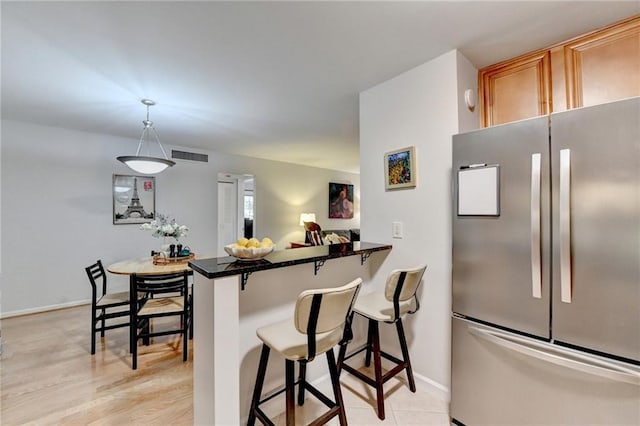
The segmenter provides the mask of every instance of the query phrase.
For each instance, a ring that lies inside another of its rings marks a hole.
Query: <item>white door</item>
[[[218,257],[227,256],[227,254],[224,250],[224,246],[236,242],[238,233],[238,188],[237,180],[226,180],[224,181],[218,180]]]

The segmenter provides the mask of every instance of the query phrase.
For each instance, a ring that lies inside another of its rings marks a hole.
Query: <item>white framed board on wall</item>
[[[500,216],[500,170],[499,165],[482,165],[463,166],[458,170],[457,179],[458,183],[457,200],[458,209],[457,214],[460,216]]]

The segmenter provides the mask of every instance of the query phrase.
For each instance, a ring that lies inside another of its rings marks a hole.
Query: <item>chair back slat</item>
[[[102,295],[105,295],[107,290],[107,280],[105,271],[102,264],[101,260],[97,260],[95,263],[85,268],[88,277],[91,285],[95,294],[97,294],[98,287],[98,280],[101,280],[101,287]]]
[[[343,326],[347,316],[350,312],[362,282],[361,278],[358,278],[343,286],[335,288],[318,289],[305,291],[300,294],[297,300],[294,318],[296,329],[302,333],[307,333],[307,327],[311,319],[313,296],[320,293],[322,296],[319,309],[317,314],[315,333],[324,333],[332,331]]]
[[[426,265],[417,268],[409,269],[403,269],[393,270],[388,277],[385,288],[385,298],[389,301],[393,303],[394,310],[393,321],[396,321],[400,316],[400,303],[405,302],[415,297],[416,308],[409,313],[415,313],[419,308],[419,304],[416,293],[422,281],[422,278],[426,269]]]
[[[389,301],[393,301],[397,298],[400,303],[408,300],[415,296],[423,277],[426,267],[427,266],[421,266],[413,269],[403,269],[393,270],[388,277],[385,288],[385,298]]]
[[[299,332],[307,335],[307,361],[313,360],[316,354],[316,334],[330,332],[344,326],[350,313],[360,288],[362,280],[358,278],[341,287],[310,290],[302,292],[298,297],[295,309],[294,320],[296,328]]]
[[[183,294],[186,288],[187,272],[158,275],[143,275],[131,274],[131,284],[134,294],[137,292],[146,293],[153,295],[156,295],[170,293],[178,293]]]

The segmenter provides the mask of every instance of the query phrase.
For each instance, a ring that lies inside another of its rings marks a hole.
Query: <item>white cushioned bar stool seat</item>
[[[368,294],[359,296],[353,311],[365,317],[381,322],[393,322],[395,317],[393,303],[386,299],[385,295],[378,292]],[[399,301],[399,308],[400,316],[402,316],[409,312],[413,307],[413,299],[403,301]]]
[[[338,371],[333,351],[333,347],[350,337],[350,326],[351,310],[363,281],[358,278],[341,287],[309,290],[303,292],[297,297],[294,318],[263,327],[256,331],[258,337],[263,343],[251,407],[247,424],[254,425],[257,417],[265,425],[273,425],[259,405],[286,391],[286,425],[295,426],[295,406],[294,399],[295,385],[298,384],[298,405],[304,405],[304,393],[307,389],[330,409],[311,424],[316,425],[324,424],[337,415],[341,425],[346,425],[346,419],[338,377]],[[316,355],[326,353],[335,401],[331,400],[306,381],[306,364],[314,359]],[[285,388],[262,400],[261,396],[270,350],[276,351],[285,358]],[[294,380],[295,361],[299,363],[299,381]]]
[[[383,421],[385,417],[383,384],[402,371],[406,370],[410,390],[415,393],[416,389],[411,366],[402,320],[403,315],[414,313],[420,308],[416,294],[427,266],[421,266],[413,269],[398,269],[391,272],[387,279],[384,292],[375,292],[359,296],[352,310],[368,320],[368,336],[366,345],[350,355],[346,355],[348,341],[342,342],[337,364],[339,373],[344,369],[358,378],[376,389],[378,416]],[[401,360],[381,350],[379,338],[379,322],[395,323],[403,359]],[[372,353],[374,360],[374,379],[344,362],[363,351],[366,351],[365,366],[370,366]],[[383,376],[382,372],[381,359],[383,357],[391,361],[396,365]]]
[[[275,351],[280,353],[286,358],[296,361],[309,359],[307,336],[297,331],[291,319],[264,327],[257,330],[258,337]],[[316,353],[321,354],[334,347],[343,337],[343,329],[336,329],[329,332],[316,334]]]

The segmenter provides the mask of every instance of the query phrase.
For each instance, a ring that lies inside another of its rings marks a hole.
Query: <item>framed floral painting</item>
[[[152,221],[155,217],[155,177],[149,176],[117,175],[114,173],[112,183],[113,213],[113,224],[138,224]]]
[[[412,146],[385,153],[384,157],[385,175],[385,189],[388,190],[416,187],[417,183],[416,166],[416,161],[415,148]]]

